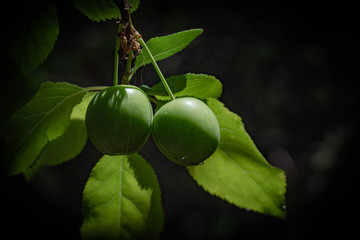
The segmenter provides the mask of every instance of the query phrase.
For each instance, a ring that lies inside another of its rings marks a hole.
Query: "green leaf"
[[[104,21],[120,17],[120,12],[118,8],[115,3],[111,0],[72,0],[73,6],[84,15],[90,19],[90,20],[99,22],[100,21]]]
[[[60,164],[65,162],[74,158],[79,154],[80,154],[86,144],[87,140],[87,134],[85,124],[83,121],[76,120],[72,120],[67,128],[63,134],[54,140],[48,143],[32,166],[24,173],[27,180],[30,181],[35,175],[42,166],[52,166]]]
[[[211,98],[219,98],[222,93],[222,85],[220,81],[213,76],[202,74],[198,74],[188,73],[188,74],[173,76],[166,79],[167,82],[175,96],[176,97],[181,97],[190,96],[202,99]],[[148,89],[144,89],[147,95],[152,96],[156,96],[157,99],[164,101],[170,99],[162,83],[160,82]]]
[[[117,18],[121,16],[119,9],[115,3],[111,0],[72,0],[73,6],[84,15],[90,19],[90,20],[99,22],[100,21],[104,21],[113,19]],[[140,0],[129,0],[129,2],[132,6],[132,7],[129,12],[134,12],[138,7],[139,3],[140,5]]]
[[[131,154],[133,155],[103,156],[93,169],[87,182],[83,192],[83,203],[84,221],[81,230],[83,239],[157,239],[163,227],[163,213],[161,205],[160,190],[156,176],[151,166],[139,154]]]
[[[138,7],[140,3],[140,0],[129,0],[129,4],[130,3],[132,7],[131,6],[130,13],[131,13],[137,10]]]
[[[1,132],[6,140],[6,156],[8,160],[7,166],[7,174],[10,176],[26,171],[35,161],[46,145],[50,142],[56,139],[64,133],[70,122],[70,116],[74,106],[80,103],[87,90],[68,83],[61,83],[45,82],[40,88],[33,98],[10,118]]]
[[[204,31],[201,29],[192,29],[165,36],[152,38],[146,42],[146,44],[153,56],[156,61],[162,60],[169,57],[182,50],[188,45],[197,37]],[[143,50],[137,57],[135,62],[134,69],[135,71],[140,67],[145,65],[151,63],[150,56]]]
[[[207,104],[214,112],[218,120],[221,129],[220,144],[217,150],[210,158],[205,161],[203,165],[188,167],[189,173],[206,191],[223,199],[239,207],[282,218],[286,216],[285,208],[286,177],[284,171],[270,165],[258,150],[248,134],[245,130],[240,117],[234,113],[230,112],[222,103],[214,99],[208,99]]]
[[[87,108],[90,102],[97,92],[86,92],[85,96],[82,99],[81,103],[77,104],[73,109],[73,110],[71,114],[71,120],[76,120],[85,121],[85,117]]]
[[[134,171],[136,178],[142,188],[148,188],[152,189],[151,204],[150,210],[145,233],[147,239],[158,239],[163,228],[164,220],[164,215],[162,207],[161,199],[161,195],[159,183],[155,173],[150,164],[146,162],[147,161],[138,154],[131,154],[128,161],[131,167]]]
[[[23,77],[24,76],[36,68],[42,63],[43,63],[53,48],[57,39],[59,32],[58,20],[56,11],[56,7],[53,1],[49,0],[50,1],[36,1],[31,4],[25,16],[20,16],[23,20],[20,26],[17,26],[17,37],[13,40],[10,52],[12,60],[19,67],[19,71]]]
[[[27,180],[31,180],[42,166],[52,166],[60,164],[65,162],[74,158],[81,153],[87,141],[87,133],[85,125],[85,115],[87,107],[92,98],[96,94],[93,92],[88,92],[83,98],[82,102],[74,107],[72,111],[70,119],[70,123],[62,135],[47,144],[43,149],[41,153],[36,160],[32,166],[24,173]]]

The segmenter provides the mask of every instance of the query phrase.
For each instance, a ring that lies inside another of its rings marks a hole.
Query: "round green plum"
[[[124,155],[136,152],[144,145],[150,135],[153,116],[153,112],[151,104],[145,93],[137,87],[129,85],[119,85],[117,86],[112,86],[103,90],[96,94],[89,104],[86,113],[85,122],[89,138],[95,147],[104,154],[111,155]]]
[[[152,135],[156,144],[162,153],[170,160],[182,166],[195,165],[199,164],[204,161],[214,153],[218,146],[220,139],[220,131],[218,122],[212,110],[203,102],[195,98],[186,97],[176,99],[166,104],[159,109],[154,116],[153,120]]]

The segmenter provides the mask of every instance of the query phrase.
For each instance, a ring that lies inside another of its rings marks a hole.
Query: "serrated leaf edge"
[[[49,112],[46,112],[46,113],[30,130],[20,142],[16,147],[16,150],[18,150],[18,149],[23,142],[24,141],[25,141],[28,136],[32,134],[32,133],[39,125],[40,124],[56,109],[60,106],[66,101],[70,98],[82,93],[86,92],[87,90],[85,89],[81,89],[83,90],[78,91],[73,94],[67,96],[53,107]],[[41,114],[43,113],[39,113],[37,114]],[[28,117],[30,116],[25,116]]]
[[[279,214],[275,215],[268,212],[263,212],[259,209],[250,209],[241,205],[236,203],[236,202],[231,200],[227,198],[226,194],[220,195],[217,191],[213,191],[209,189],[206,189],[195,177],[194,179],[194,174],[196,170],[196,166],[190,166],[192,167],[187,167],[189,173],[192,178],[204,191],[209,193],[210,195],[215,196],[235,206],[246,210],[247,211],[251,210],[252,211],[262,214],[269,215],[269,216],[278,217],[282,219],[286,218],[286,207],[285,202],[282,206],[282,213],[284,214]],[[286,176],[283,170],[279,173],[279,178],[284,179],[285,181],[284,187],[282,189],[279,193],[279,195],[284,196],[284,195],[286,191]],[[269,198],[274,204],[278,209],[277,204],[274,203],[270,197]],[[254,181],[250,176],[247,177],[249,177]]]
[[[150,42],[161,38],[173,36],[174,35],[192,31],[198,31],[198,34],[194,37],[195,38],[191,41],[184,47],[182,48],[185,48],[194,40],[200,35],[202,34],[204,30],[200,28],[193,28],[195,29],[190,29],[182,31],[181,31],[167,35],[154,37],[149,39],[146,43],[147,44],[152,43]],[[134,71],[136,71],[141,67],[145,65],[147,65],[143,63],[145,62],[143,57],[142,62],[137,63],[137,61],[135,61]],[[158,60],[156,60],[159,56],[163,55],[163,54],[173,50],[173,49],[167,51],[166,51],[159,54],[154,54],[153,56],[156,61],[160,61],[166,59],[166,58]],[[181,48],[179,47],[175,48],[174,49],[176,49]],[[170,57],[174,55],[169,56]]]
[[[278,194],[282,203],[281,209],[283,214],[273,214],[266,212],[262,212],[258,209],[251,209],[252,211],[267,215],[273,216],[281,218],[286,218],[286,211],[285,196],[287,183],[286,180],[286,175],[284,170],[271,166],[266,160],[268,167],[274,168],[279,170],[279,178],[284,180],[283,187],[279,190]],[[247,208],[228,199],[226,199],[226,193],[223,197],[218,193],[216,191],[212,191],[205,188],[194,176],[196,170],[196,166],[187,167],[189,173],[193,180],[207,192],[214,196],[218,197],[238,207],[248,210]],[[279,206],[274,201],[257,183],[254,179],[249,176],[245,170],[235,161],[222,150],[220,146],[216,149],[223,153],[228,158],[237,166],[239,167],[244,174],[254,182],[271,201],[278,210]],[[230,111],[225,105],[225,104],[219,101],[215,101],[218,103],[237,118],[237,120],[240,120],[242,124],[238,127],[244,128],[242,118],[236,114]],[[217,100],[213,98],[208,98],[207,101],[212,99]],[[214,113],[218,117],[223,117]],[[231,129],[223,128],[231,131]]]

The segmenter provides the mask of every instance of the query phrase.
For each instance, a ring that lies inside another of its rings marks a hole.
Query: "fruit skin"
[[[117,86],[112,86],[101,91],[95,95],[88,106],[85,119],[88,136],[95,147],[101,152],[108,155],[124,155],[136,152],[144,145],[150,135],[153,113],[151,104],[145,93],[137,87],[129,85],[119,85]]]
[[[153,122],[152,135],[156,144],[161,151],[167,158],[176,163],[183,166],[196,165],[204,161],[214,153],[220,141],[220,131],[218,122],[213,112],[206,104],[199,100],[191,97],[184,98],[178,98],[166,104],[159,109],[154,116]]]

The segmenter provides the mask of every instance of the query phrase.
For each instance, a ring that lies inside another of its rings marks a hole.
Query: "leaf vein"
[[[67,96],[53,107],[50,111],[45,114],[29,131],[19,143],[16,147],[16,149],[17,151],[22,144],[32,133],[51,113],[56,109],[59,107],[66,101],[70,98],[75,96],[86,91],[88,91],[84,89]]]
[[[262,191],[260,192],[263,192],[266,197],[276,206],[278,205],[274,202],[274,201],[264,190],[248,173],[234,160],[224,151],[220,148],[218,149],[236,165],[234,166],[237,166],[244,174],[246,176]],[[252,193],[251,190],[250,192]]]

